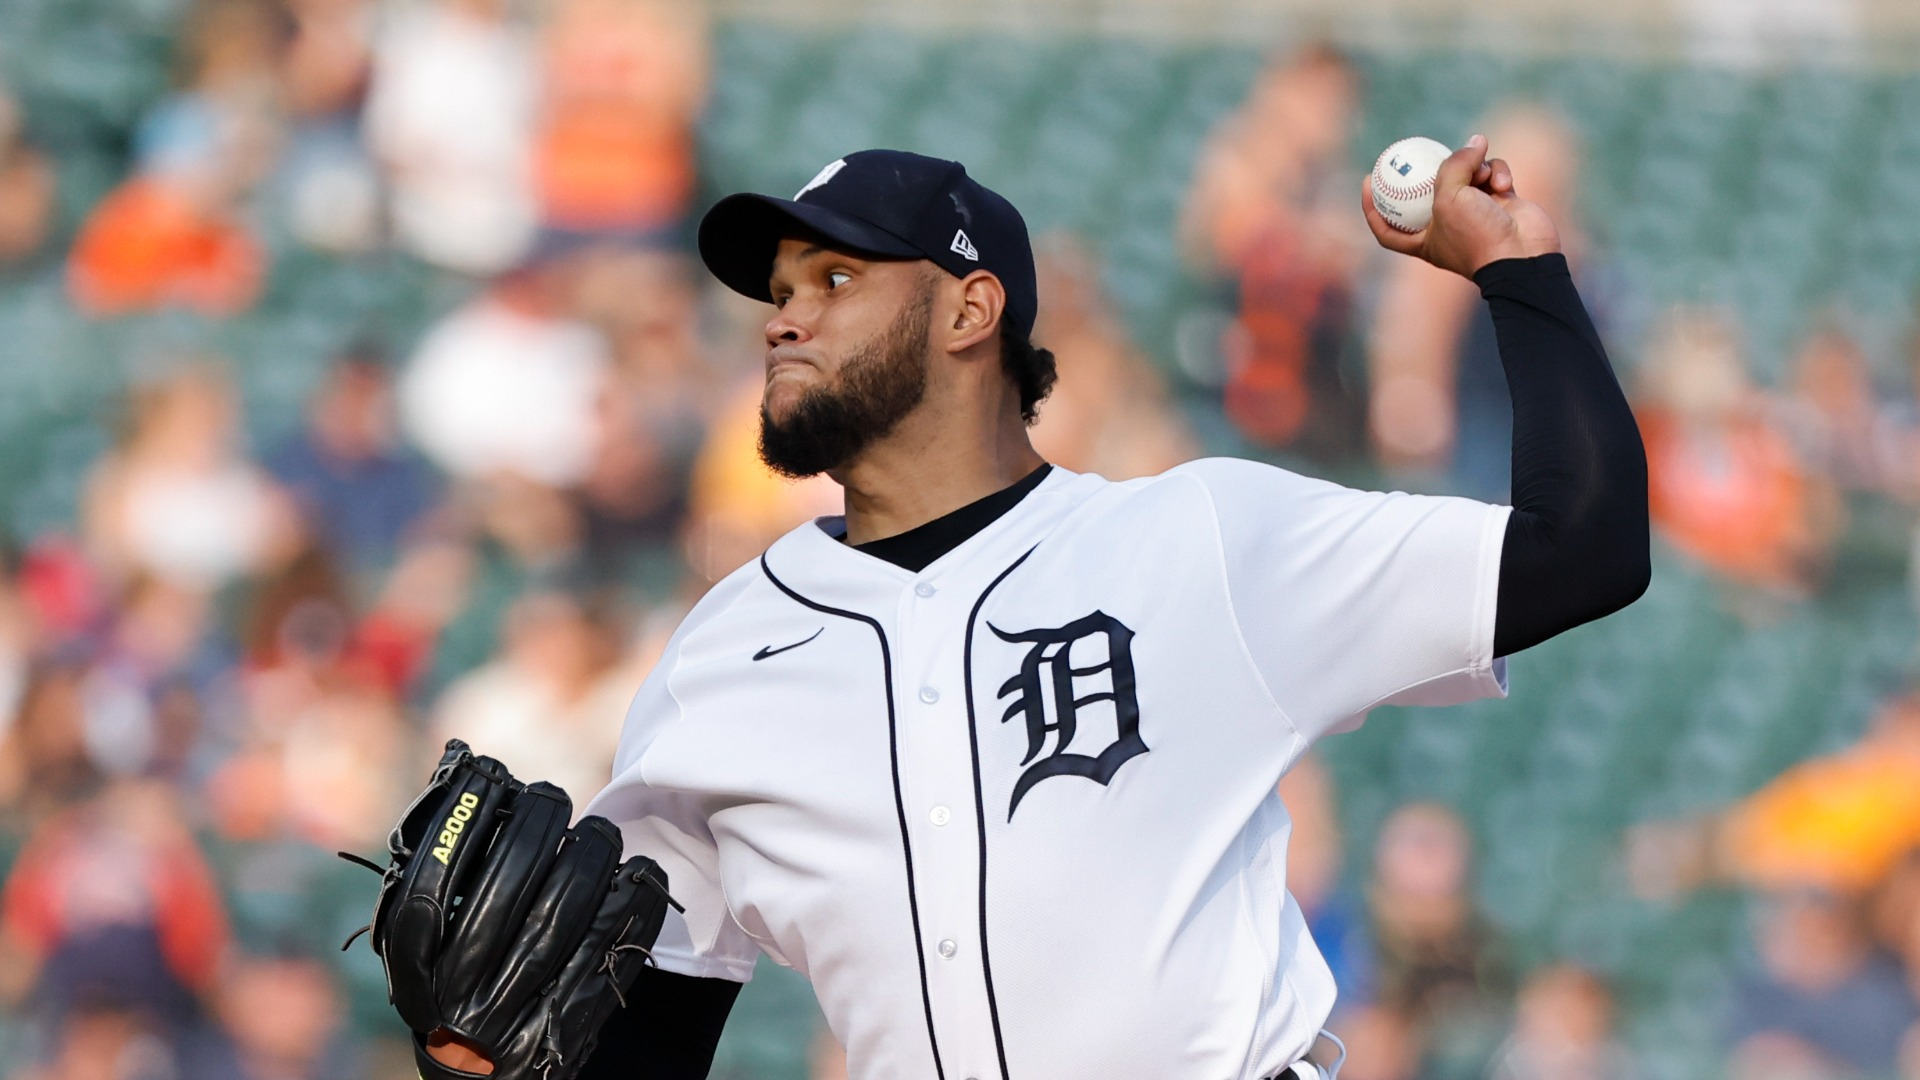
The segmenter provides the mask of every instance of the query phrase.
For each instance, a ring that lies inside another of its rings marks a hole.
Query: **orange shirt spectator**
[[[1693,432],[1668,412],[1648,408],[1639,415],[1649,463],[1649,505],[1655,523],[1673,545],[1729,576],[1761,583],[1788,583],[1800,577],[1795,556],[1805,534],[1808,503],[1807,479],[1784,435],[1757,418],[1732,421],[1709,433]]]
[[[1907,851],[1920,843],[1920,755],[1884,753],[1884,748],[1864,746],[1836,756],[1811,760],[1788,771],[1736,807],[1723,823],[1721,836],[1725,859],[1738,878],[1763,887],[1780,888],[1814,885],[1845,894],[1860,894],[1885,878]]]
[[[1649,397],[1637,412],[1648,456],[1650,509],[1654,524],[1670,543],[1731,579],[1794,594],[1811,586],[1837,513],[1819,479],[1803,466],[1785,432],[1770,420],[1758,392],[1749,383],[1743,357],[1729,327],[1715,316],[1695,312],[1674,316],[1649,349]]]
[[[1733,881],[1778,894],[1810,889],[1837,896],[1863,896],[1895,876],[1920,848],[1920,692],[1910,691],[1885,703],[1860,741],[1830,754],[1800,762],[1727,809],[1690,819],[1641,822],[1628,832],[1626,847],[1627,868],[1637,894],[1648,899],[1670,897],[1709,881]]]
[[[94,210],[75,241],[69,268],[69,284],[77,305],[90,315],[109,316],[176,304],[210,315],[228,315],[248,308],[260,290],[264,269],[263,251],[247,230],[235,220],[202,212],[187,195],[157,177],[136,177],[123,184]]]
[[[560,6],[546,45],[547,111],[534,151],[536,173],[546,224],[564,229],[647,232],[673,227],[684,213],[696,183],[692,126],[703,100],[706,80],[706,30],[696,7],[648,0],[572,0]]]
[[[1239,295],[1239,318],[1221,343],[1227,364],[1223,403],[1229,419],[1250,438],[1266,446],[1288,446],[1322,461],[1346,460],[1360,447],[1362,418],[1359,400],[1348,390],[1338,368],[1350,319],[1354,277],[1365,239],[1352,212],[1353,192],[1346,152],[1360,92],[1359,73],[1343,55],[1327,46],[1314,46],[1273,59],[1239,108],[1216,127],[1198,161],[1179,224],[1181,245],[1190,265],[1232,279]]]

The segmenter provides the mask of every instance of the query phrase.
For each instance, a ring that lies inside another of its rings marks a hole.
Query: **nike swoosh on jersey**
[[[777,648],[769,647],[763,647],[752,656],[752,661],[759,661],[806,644],[818,637],[824,630],[824,626],[809,637],[798,642]]]

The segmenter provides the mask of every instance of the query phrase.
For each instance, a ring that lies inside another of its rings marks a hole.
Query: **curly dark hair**
[[[1029,426],[1036,421],[1038,405],[1049,395],[1057,379],[1056,356],[1049,350],[1036,346],[1027,334],[1019,329],[1011,320],[1003,317],[1001,324],[1001,358],[1003,370],[1020,390],[1022,417]]]

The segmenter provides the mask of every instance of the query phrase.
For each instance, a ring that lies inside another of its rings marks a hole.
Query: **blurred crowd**
[[[63,230],[54,157],[0,87],[0,278],[55,267],[71,307],[99,320],[180,309],[219,321],[258,305],[287,250],[347,256],[381,249],[417,261],[461,299],[414,341],[345,334],[296,429],[253,446],[233,364],[214,352],[180,351],[128,381],[111,446],[90,464],[76,516],[61,528],[10,537],[0,575],[0,1071],[25,1080],[296,1080],[414,1075],[370,954],[336,950],[369,915],[374,882],[332,851],[378,852],[393,818],[451,735],[586,799],[606,781],[625,703],[679,618],[704,589],[800,520],[839,509],[831,481],[777,482],[758,463],[759,309],[708,284],[687,251],[688,220],[703,198],[695,127],[707,95],[710,25],[697,0],[412,0],[193,0],[178,24],[174,88],[139,117],[113,190]],[[1117,479],[1156,472],[1205,451],[1193,415],[1225,416],[1236,450],[1377,482],[1504,499],[1510,424],[1492,330],[1470,284],[1373,251],[1355,204],[1360,72],[1336,49],[1316,46],[1279,56],[1203,146],[1176,230],[1191,271],[1230,307],[1217,389],[1175,383],[1129,339],[1087,240],[1040,236],[1041,342],[1062,361],[1034,440],[1049,461]],[[1911,959],[1920,960],[1919,705],[1902,698],[1862,748],[1712,821],[1651,825],[1635,841],[1655,888],[1683,889],[1735,865],[1767,896],[1752,984],[1726,1044],[1749,1077],[1920,1073]],[[1655,519],[1665,543],[1719,575],[1741,616],[1761,621],[1823,589],[1858,505],[1920,501],[1920,391],[1888,394],[1838,313],[1802,344],[1784,385],[1758,386],[1731,317],[1706,309],[1672,312],[1622,366],[1648,438]],[[1522,969],[1473,902],[1473,841],[1459,816],[1437,803],[1400,808],[1379,835],[1372,866],[1346,870],[1331,775],[1312,759],[1282,785],[1297,822],[1291,881],[1341,982],[1351,1080],[1468,1076],[1581,1080],[1638,1076],[1604,979],[1567,962]],[[1583,281],[1606,281],[1607,251],[1579,217],[1578,139],[1551,111],[1515,103],[1485,120],[1528,195],[1553,210]],[[1882,799],[1812,815],[1830,831],[1897,819],[1882,847],[1845,867],[1798,805],[1844,786]],[[840,1068],[823,1042],[815,1075]]]

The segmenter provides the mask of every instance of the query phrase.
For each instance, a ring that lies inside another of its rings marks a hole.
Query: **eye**
[[[851,274],[844,271],[833,271],[828,274],[829,290],[836,288],[840,285],[845,283],[851,281]]]
[[[772,295],[772,301],[776,309],[783,308],[788,299],[786,294],[777,293]]]

